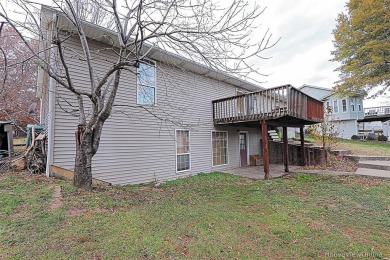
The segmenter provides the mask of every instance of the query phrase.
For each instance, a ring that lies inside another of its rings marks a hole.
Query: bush
[[[371,140],[375,140],[375,137],[371,135],[368,135],[366,138],[366,140],[373,141]]]
[[[383,135],[379,135],[378,137],[378,141],[386,141],[389,139],[387,137]]]
[[[360,140],[360,137],[357,135],[352,135],[351,138],[351,140]]]

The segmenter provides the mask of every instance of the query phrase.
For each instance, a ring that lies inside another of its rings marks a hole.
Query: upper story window
[[[355,112],[355,104],[353,99],[351,99],[350,102],[351,108],[351,112]]]
[[[146,60],[142,60],[137,71],[137,104],[146,105],[154,105],[156,102],[156,67],[154,61]]]
[[[338,113],[339,112],[338,101],[339,100],[334,100],[333,103],[333,111],[334,113]]]
[[[347,112],[348,111],[347,108],[347,101],[348,100],[344,99],[342,101],[342,112]]]
[[[357,111],[362,112],[362,106],[360,98],[358,101],[357,99]]]

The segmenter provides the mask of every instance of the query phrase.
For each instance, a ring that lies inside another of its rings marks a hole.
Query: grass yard
[[[362,256],[381,258],[390,257],[390,181],[350,176],[303,175],[298,174],[268,181],[256,181],[221,173],[201,174],[194,177],[167,182],[158,188],[147,185],[99,188],[89,192],[77,190],[68,182],[40,177],[29,177],[25,174],[0,174],[0,258],[27,259],[43,258],[48,259],[67,258],[96,259],[107,258],[126,259],[130,258],[161,259],[173,258],[212,259],[241,258],[246,259],[284,259],[355,258]],[[61,188],[61,197],[52,195]]]
[[[340,138],[335,145],[335,149],[341,149],[350,150],[354,154],[365,155],[386,156],[390,156],[390,143],[388,142],[371,141],[367,141],[363,142],[363,141],[341,140]]]

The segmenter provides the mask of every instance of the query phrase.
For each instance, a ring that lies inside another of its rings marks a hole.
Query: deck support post
[[[287,131],[287,127],[283,126],[283,148],[284,166],[284,170],[285,172],[289,172],[289,157],[288,140]]]
[[[262,120],[261,124],[262,134],[262,144],[263,160],[264,170],[265,176],[264,174],[264,179],[268,181],[270,173],[269,156],[268,137],[268,129],[267,124],[265,120]]]
[[[302,159],[301,164],[302,166],[306,166],[306,152],[304,140],[304,128],[302,127],[300,127],[300,133],[301,149],[301,155]]]

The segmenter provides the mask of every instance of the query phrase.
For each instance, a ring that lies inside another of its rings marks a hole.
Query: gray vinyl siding
[[[183,71],[178,68],[157,61],[156,106],[148,106],[149,112],[136,105],[136,80],[135,75],[129,72],[122,72],[121,82],[115,103],[116,106],[121,105],[128,107],[114,107],[113,114],[105,123],[99,149],[93,160],[93,177],[116,184],[130,184],[141,183],[159,180],[173,179],[202,172],[208,172],[239,166],[238,133],[236,127],[226,127],[215,129],[212,119],[212,100],[236,95],[236,87],[196,74]],[[75,143],[75,130],[78,118],[71,115],[72,105],[77,109],[75,96],[61,87],[57,86],[55,119],[53,164],[70,170],[74,169]],[[190,129],[191,140],[190,144],[191,162],[191,171],[176,172],[175,129]],[[212,168],[211,130],[228,131],[228,148],[229,164]],[[76,85],[81,88],[89,88],[88,73],[82,62],[75,58],[69,65],[70,70]],[[98,55],[94,61],[96,65],[96,74],[101,76],[106,71],[108,64],[97,58],[110,60],[114,57],[98,43],[93,43],[92,47],[101,49]],[[249,131],[250,145],[250,154],[258,154],[259,129],[243,129]],[[76,48],[81,52],[77,39],[67,43],[69,47]]]
[[[344,121],[340,121],[334,122],[335,128],[338,133],[338,135],[340,138],[347,139],[351,139],[352,135],[358,135],[358,130],[357,121],[355,120],[342,120]]]

